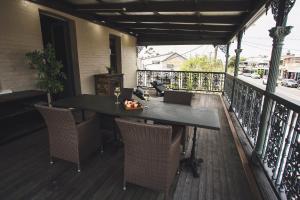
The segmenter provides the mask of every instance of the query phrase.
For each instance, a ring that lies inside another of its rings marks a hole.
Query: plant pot
[[[47,99],[48,107],[52,107],[52,98],[50,92],[47,92]]]

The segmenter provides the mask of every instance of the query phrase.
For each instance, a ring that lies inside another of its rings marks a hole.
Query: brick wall
[[[122,50],[122,71],[124,74],[124,87],[136,87],[136,39],[131,36],[87,21],[58,11],[21,0],[5,0],[1,2],[0,13],[0,82],[2,89],[10,89],[17,91],[35,88],[35,75],[34,70],[29,69],[24,57],[25,53],[33,50],[42,48],[42,36],[40,26],[39,13],[39,9],[45,10],[66,17],[75,21],[77,42],[80,79],[82,93],[94,94],[94,87],[93,74],[102,73],[106,72],[105,67],[110,64],[109,51],[109,33],[121,36]]]

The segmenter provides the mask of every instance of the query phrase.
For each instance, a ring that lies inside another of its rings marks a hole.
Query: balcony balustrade
[[[300,106],[284,99],[276,95],[267,93],[263,90],[239,79],[236,79],[236,86],[233,92],[232,90],[233,76],[226,73],[224,93],[225,99],[232,104],[233,111],[240,124],[252,147],[254,148],[257,138],[263,102],[266,95],[268,95],[272,100],[272,106],[271,113],[267,113],[270,117],[269,124],[268,122],[267,136],[264,142],[263,154],[260,158],[261,163],[263,166],[270,181],[273,185],[281,199],[299,199],[300,191],[300,115]],[[229,99],[234,91],[233,102]]]
[[[137,85],[143,87],[151,87],[151,82],[157,80],[158,80],[165,84],[167,88],[178,90],[204,91],[215,92],[222,92],[224,85],[224,72],[206,72],[184,71],[171,71],[149,70],[137,70]]]

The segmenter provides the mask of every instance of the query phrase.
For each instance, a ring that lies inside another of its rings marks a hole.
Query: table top
[[[141,102],[148,107],[141,110],[134,110],[128,111],[124,109],[122,104],[115,105],[116,97],[97,95],[81,95],[79,96],[73,97],[60,100],[53,103],[54,106],[59,107],[77,108],[82,109],[93,111],[103,114],[114,116],[127,117],[137,118],[149,120],[156,120],[168,124],[172,124],[192,126],[211,129],[219,130],[220,128],[219,118],[217,109],[207,108],[197,108],[190,106],[176,104],[166,103],[162,101],[151,100],[147,102]]]

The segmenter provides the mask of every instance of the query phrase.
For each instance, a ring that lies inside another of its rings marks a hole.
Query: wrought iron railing
[[[232,105],[233,110],[241,125],[246,135],[249,140],[252,147],[254,147],[256,143],[259,125],[260,118],[264,97],[264,90],[260,88],[254,86],[250,84],[239,79],[236,80]],[[230,88],[226,89],[224,92],[225,95],[230,94],[229,99],[231,98],[233,80],[233,76],[226,74],[227,82],[229,79],[229,84],[225,82],[225,85],[229,85]]]
[[[233,100],[232,105],[233,110],[253,148],[255,146],[259,128],[260,118],[263,102],[266,95],[272,100],[272,108],[271,113],[268,113],[270,117],[267,130],[261,161],[268,175],[269,179],[282,199],[300,199],[300,115],[300,106],[284,99],[276,95],[267,93],[263,90],[239,79],[235,79],[236,82],[234,91],[231,90],[234,78],[230,75],[226,73],[224,95],[227,99],[231,99],[231,92],[234,92]]]
[[[182,90],[204,91],[217,92],[222,92],[224,85],[224,72],[206,72],[184,71],[171,71],[149,70],[137,70],[137,85],[143,87],[152,87],[150,83],[156,80],[163,82],[168,88]]]
[[[232,90],[233,84],[233,76],[229,75],[230,74],[225,74],[224,85],[224,95],[229,103],[231,103]]]

